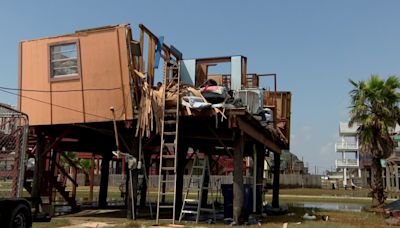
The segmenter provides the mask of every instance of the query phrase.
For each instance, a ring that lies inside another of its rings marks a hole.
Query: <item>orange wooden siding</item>
[[[116,111],[116,116],[118,120],[132,119],[132,109],[130,93],[126,37],[126,26],[117,26],[106,29],[83,32],[62,36],[21,42],[20,61],[20,80],[21,96],[19,104],[20,110],[29,115],[31,125],[42,125],[108,121],[112,118],[109,107],[113,106]],[[49,54],[48,45],[57,42],[70,41],[79,39],[81,77],[78,79],[49,82]],[[52,92],[31,92],[25,90],[43,90]],[[73,90],[73,92],[54,92]]]

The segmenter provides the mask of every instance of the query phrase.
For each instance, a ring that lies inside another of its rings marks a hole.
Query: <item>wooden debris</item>
[[[155,134],[159,134],[161,132],[163,113],[163,99],[165,91],[165,85],[162,85],[158,90],[154,89],[150,86],[145,78],[144,74],[136,70],[133,70],[138,77],[142,84],[141,91],[140,110],[136,128],[136,138],[139,134],[143,137],[150,137],[151,133],[153,130]],[[209,102],[202,96],[201,92],[194,88],[186,85],[181,87],[181,94],[177,94],[178,89],[173,88],[179,85],[171,84],[166,86],[170,88],[165,101],[166,106],[170,105],[172,102],[176,102],[176,96],[182,97],[187,95],[191,93],[192,94],[200,98],[207,103]],[[213,108],[215,115],[221,114],[221,119],[227,119],[223,111],[217,108]],[[190,107],[186,107],[187,115],[193,115]]]
[[[146,78],[145,77],[145,75],[141,72],[135,69],[133,69],[133,70],[137,76],[138,76],[142,79]]]

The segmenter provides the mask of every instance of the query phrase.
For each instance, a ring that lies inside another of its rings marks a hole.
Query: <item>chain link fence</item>
[[[28,119],[27,115],[15,110],[9,106],[0,103],[0,198],[20,197],[22,193],[23,187],[25,164],[25,156],[28,133]]]

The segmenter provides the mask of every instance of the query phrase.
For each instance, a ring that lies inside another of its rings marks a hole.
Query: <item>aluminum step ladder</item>
[[[211,208],[207,208],[203,207],[202,202],[203,191],[208,189],[208,193],[211,193],[211,197],[213,198],[212,184],[205,182],[206,175],[210,178],[210,164],[209,160],[208,155],[204,155],[204,159],[199,158],[198,154],[195,154],[195,156],[192,167],[183,203],[182,208],[179,219],[179,223],[186,214],[191,214],[196,215],[196,224],[198,223],[201,212],[208,212],[213,214],[214,223],[216,220],[216,215],[214,201],[211,205]],[[197,195],[197,198],[193,198],[193,195]]]
[[[177,153],[178,137],[179,115],[179,95],[180,79],[179,64],[164,64],[164,84],[165,88],[163,96],[163,112],[160,135],[161,139],[160,152],[159,161],[160,159],[159,168],[158,189],[156,223],[159,224],[160,216],[160,209],[172,209],[172,218],[168,219],[174,224],[175,220],[176,185],[177,177]],[[173,195],[173,200],[172,204],[161,204],[162,199],[167,195]],[[166,184],[173,185],[173,191],[168,192],[168,191],[163,192],[162,190]],[[163,179],[163,175],[167,174],[172,175],[174,179]],[[171,94],[176,94],[175,100],[167,99]]]

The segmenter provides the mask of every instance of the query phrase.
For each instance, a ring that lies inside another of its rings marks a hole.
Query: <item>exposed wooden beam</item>
[[[238,118],[238,125],[241,130],[251,137],[258,141],[264,145],[270,150],[277,153],[281,154],[281,148],[269,138],[265,135],[265,133],[260,132],[260,130],[255,128],[255,127],[240,118]]]
[[[180,60],[182,55],[180,54],[182,53],[177,53],[167,45],[165,44],[164,43],[162,48],[166,53],[170,53],[178,60]],[[143,31],[149,35],[149,37],[153,38],[156,42],[157,44],[158,40],[158,37],[153,33],[145,26],[143,24],[139,24],[139,28],[143,30]]]

